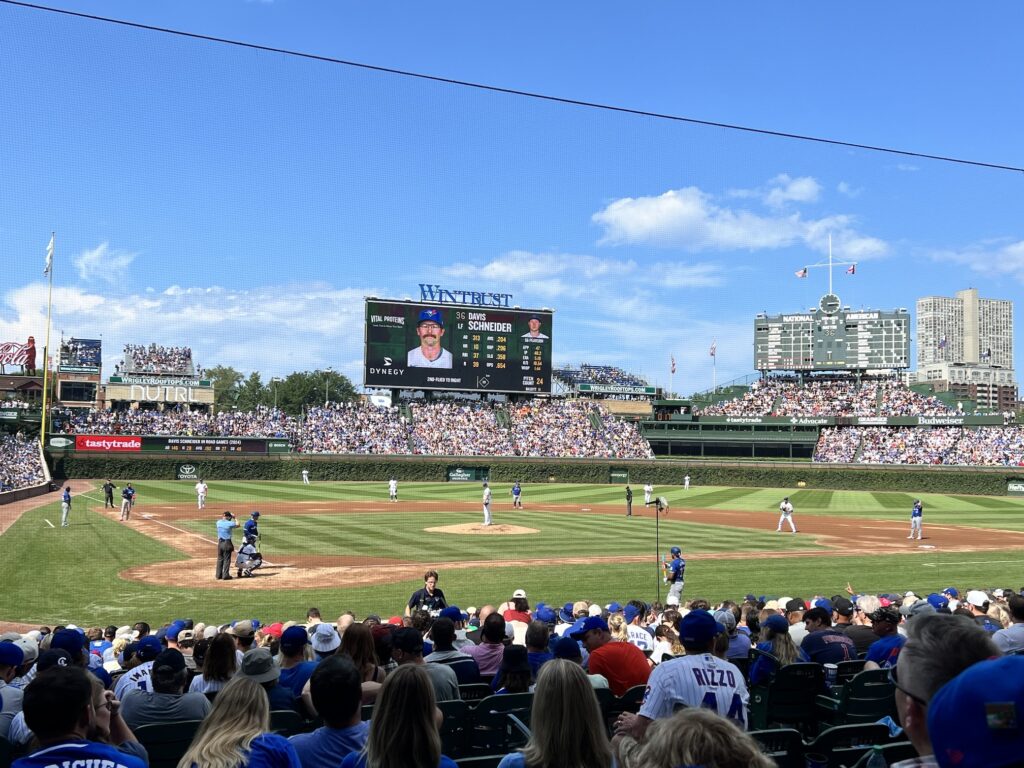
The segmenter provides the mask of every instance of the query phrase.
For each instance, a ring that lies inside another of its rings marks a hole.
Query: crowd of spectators
[[[152,343],[148,346],[139,344],[125,344],[123,362],[118,371],[129,374],[194,375],[195,371],[191,348],[183,346],[165,346]]]
[[[934,427],[925,429],[908,427],[848,427],[823,429],[814,453],[814,461],[820,462],[882,464],[933,464],[975,466],[1024,466],[1024,426],[1014,425],[999,427]]]
[[[45,482],[45,477],[38,440],[23,437],[19,434],[0,432],[0,492],[35,486]]]
[[[54,411],[54,430],[68,434],[105,434],[260,437],[289,439],[298,452],[327,453],[575,457],[586,458],[650,458],[654,455],[635,422],[619,421],[598,403],[573,400],[536,400],[520,404],[497,404],[440,400],[411,405],[412,421],[407,420],[398,406],[378,406],[365,401],[310,408],[303,418],[298,419],[272,408],[260,407],[252,411],[224,411],[214,414],[184,409],[159,411],[98,409]],[[499,419],[502,412],[507,418],[506,425]]]
[[[790,378],[765,378],[756,382],[741,397],[712,404],[700,410],[698,415],[713,416],[779,416],[830,417],[879,416],[889,417],[904,416],[935,416],[952,414],[958,412],[937,398],[915,392],[901,382],[889,379],[878,380],[826,379],[801,382]]]
[[[552,370],[553,376],[574,388],[577,384],[594,384],[645,387],[649,384],[643,377],[626,371],[618,367],[605,365],[592,365],[583,363],[577,369],[569,366]]]
[[[773,766],[745,731],[753,730],[750,688],[768,683],[780,667],[795,663],[829,666],[862,658],[864,670],[888,669],[896,719],[889,726],[917,755],[909,765],[1015,765],[1024,751],[1024,727],[1016,719],[1004,720],[998,738],[977,738],[973,724],[1024,706],[1024,647],[1024,598],[1012,589],[956,588],[857,595],[849,584],[843,593],[808,597],[756,595],[713,603],[699,596],[683,604],[575,601],[531,604],[524,590],[480,608],[459,608],[436,589],[433,611],[419,607],[417,591],[407,605],[360,617],[346,610],[331,624],[313,607],[302,621],[271,617],[208,624],[180,618],[155,629],[143,620],[133,625],[81,628],[68,624],[0,635],[3,712],[0,735],[26,756],[17,768],[60,762],[68,749],[82,761],[112,759],[132,768],[166,755],[147,752],[134,733],[149,724],[194,721],[194,736],[180,764],[293,767],[375,765],[414,743],[428,765],[449,768],[468,754],[444,755],[435,702],[461,699],[468,686],[486,686],[495,695],[530,695],[533,713],[526,747],[503,758],[505,768],[535,764],[614,765],[667,767],[676,765]],[[606,721],[596,691],[604,688],[615,696],[646,688],[638,713],[624,712]],[[270,712],[292,712],[292,725],[271,732]],[[373,705],[369,721],[363,719],[361,705]]]

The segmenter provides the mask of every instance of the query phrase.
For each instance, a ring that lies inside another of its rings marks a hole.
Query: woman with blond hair
[[[612,641],[629,642],[629,636],[626,628],[626,624],[624,616],[618,613],[614,613],[609,616],[607,622],[612,637]]]
[[[638,742],[631,736],[616,737],[618,761],[621,768],[674,768],[678,766],[713,766],[717,768],[773,768],[774,762],[763,755],[757,742],[733,722],[706,708],[687,708],[676,713],[670,718],[656,719],[647,730],[643,742]]]
[[[613,763],[611,746],[607,738],[600,707],[592,686],[581,666],[564,659],[557,658],[543,664],[539,670],[531,714],[531,736],[525,747],[520,751],[506,755],[499,764],[499,768],[611,768]]]
[[[370,626],[360,623],[353,623],[345,631],[341,638],[341,644],[338,650],[338,654],[347,654],[360,672],[362,683],[370,682],[383,683],[385,676],[384,670],[379,664],[374,642],[373,634]]]
[[[248,768],[255,765],[261,768],[302,768],[293,746],[284,737],[270,732],[270,711],[269,700],[262,686],[250,678],[238,676],[230,681],[218,694],[211,710],[200,725],[189,748],[179,762],[177,768]]]
[[[756,650],[762,652],[757,654],[749,670],[749,682],[751,686],[768,682],[778,668],[801,660],[800,651],[793,641],[789,633],[789,624],[786,618],[775,613],[764,620],[761,627],[761,642],[756,645]]]
[[[456,763],[441,752],[441,740],[439,730],[443,717],[436,705],[433,683],[420,664],[406,664],[399,667],[386,678],[375,703],[367,741],[362,751],[348,754],[341,762],[340,768],[457,768]]]

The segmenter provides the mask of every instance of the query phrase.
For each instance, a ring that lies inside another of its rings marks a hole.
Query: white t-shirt
[[[423,353],[421,347],[417,347],[408,352],[407,359],[407,365],[410,367],[424,367],[450,369],[453,365],[453,358],[451,352],[443,349],[438,358],[432,361],[427,359]]]
[[[747,710],[749,695],[743,675],[737,667],[730,662],[721,660],[709,653],[685,656],[667,661],[654,668],[648,681],[646,694],[638,714],[651,720],[671,717],[677,703],[682,703],[690,707],[704,706],[733,721],[743,729],[747,729]]]

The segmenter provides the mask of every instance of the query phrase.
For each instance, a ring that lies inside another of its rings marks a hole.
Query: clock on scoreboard
[[[523,393],[551,393],[551,336],[553,311],[482,306],[442,304],[391,300],[367,299],[365,305],[364,386],[373,387]]]
[[[759,314],[755,319],[754,345],[755,349],[755,368],[760,371],[891,370],[909,368],[910,346],[910,318],[906,309],[887,311],[864,310],[854,311],[842,307],[840,297],[830,293],[822,297],[817,307],[805,313],[774,315]]]

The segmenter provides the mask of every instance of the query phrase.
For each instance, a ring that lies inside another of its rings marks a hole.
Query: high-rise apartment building
[[[979,405],[1002,409],[1016,400],[1017,391],[1013,366],[1013,301],[979,298],[977,289],[967,289],[957,292],[955,297],[925,297],[917,300],[917,382],[935,382],[937,391],[953,390],[978,401]]]

